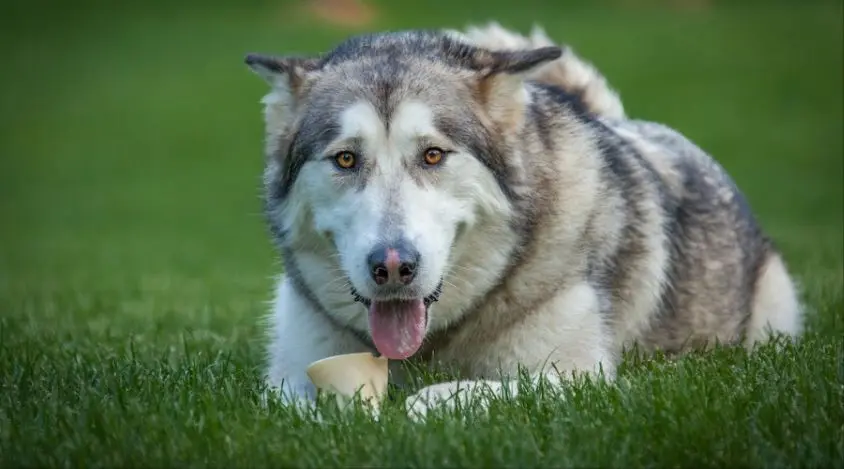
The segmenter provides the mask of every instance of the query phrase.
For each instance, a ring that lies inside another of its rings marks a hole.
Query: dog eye
[[[433,147],[425,150],[424,156],[424,160],[427,165],[433,166],[438,164],[442,161],[445,152],[439,148]]]
[[[339,168],[344,169],[351,169],[355,167],[356,163],[356,157],[354,153],[347,151],[341,151],[335,155],[335,162]]]

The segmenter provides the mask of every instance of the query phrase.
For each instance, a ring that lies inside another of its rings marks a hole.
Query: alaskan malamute
[[[309,57],[249,55],[245,62],[271,85],[264,100],[266,129],[265,212],[284,264],[272,311],[268,381],[290,397],[314,397],[305,369],[314,360],[337,354],[374,351],[398,363],[410,357],[458,370],[463,380],[426,387],[406,401],[411,415],[418,416],[451,396],[468,397],[481,388],[501,393],[509,376],[522,366],[538,377],[558,378],[560,372],[586,372],[612,378],[623,348],[633,345],[675,353],[717,342],[750,346],[774,333],[796,336],[801,330],[801,308],[794,285],[780,255],[760,227],[738,187],[712,158],[669,126],[627,118],[620,99],[597,70],[566,47],[556,45],[538,28],[525,37],[494,24],[465,31],[407,31],[354,36],[324,55]]]

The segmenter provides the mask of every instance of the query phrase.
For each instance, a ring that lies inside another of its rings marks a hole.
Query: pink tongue
[[[373,301],[369,310],[369,320],[372,338],[378,351],[389,359],[400,360],[410,357],[419,349],[423,340],[427,326],[427,320],[426,309],[423,300],[415,300]]]

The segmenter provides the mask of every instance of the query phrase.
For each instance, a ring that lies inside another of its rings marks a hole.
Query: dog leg
[[[279,283],[270,318],[271,334],[268,352],[269,367],[266,379],[271,392],[281,393],[282,400],[287,403],[309,404],[315,400],[316,392],[306,373],[307,367],[315,361],[334,355],[369,351],[368,347],[362,343],[351,333],[338,327],[310,304],[293,286],[289,279],[284,278]]]
[[[407,399],[406,411],[411,419],[422,420],[431,409],[443,406],[448,409],[477,405],[483,410],[493,398],[515,397],[519,392],[518,383],[514,378],[519,366],[528,367],[534,384],[543,379],[552,384],[560,384],[562,375],[574,372],[614,379],[616,359],[610,351],[612,342],[610,334],[603,321],[598,293],[585,282],[563,291],[539,310],[533,312],[514,328],[501,335],[497,340],[479,347],[479,351],[483,356],[469,357],[470,362],[487,364],[474,367],[486,369],[483,374],[488,375],[494,372],[491,368],[493,363],[500,363],[503,370],[509,374],[509,382],[493,380],[462,380],[442,383],[426,387]]]

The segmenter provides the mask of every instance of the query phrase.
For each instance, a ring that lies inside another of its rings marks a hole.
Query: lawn
[[[809,311],[805,338],[748,354],[739,349],[720,349],[675,360],[629,355],[617,386],[582,382],[494,405],[485,419],[445,415],[414,425],[402,413],[402,396],[397,394],[377,424],[359,414],[335,415],[321,425],[276,402],[260,405],[264,318],[279,260],[265,232],[259,204],[262,134],[259,100],[266,86],[241,63],[245,52],[306,52],[327,49],[350,31],[300,20],[285,2],[153,2],[113,6],[104,2],[11,2],[0,6],[0,48],[3,64],[0,92],[0,467],[268,467],[380,466],[385,467],[841,467],[844,454],[844,191],[842,2],[687,2],[683,8],[634,7],[632,1],[570,2],[570,8],[539,1],[488,1],[376,2],[377,19],[369,29],[454,26],[493,18],[525,30],[536,19],[599,66],[622,94],[630,115],[672,124],[716,156],[735,178],[801,283]]]

